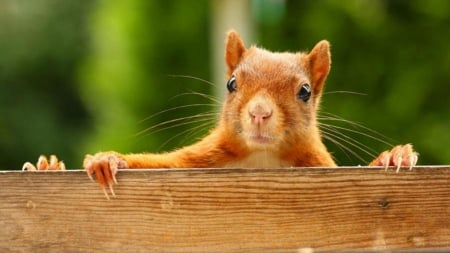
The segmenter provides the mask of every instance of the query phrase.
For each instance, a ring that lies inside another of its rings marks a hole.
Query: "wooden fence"
[[[387,172],[380,168],[358,167],[321,168],[239,169],[174,169],[128,170],[120,171],[117,177],[119,184],[115,186],[116,197],[108,201],[99,187],[88,179],[83,171],[30,172],[0,171],[0,252],[140,252],[155,251],[178,252],[304,252],[336,250],[421,250],[428,249],[432,252],[450,250],[450,166],[420,166],[411,171],[403,170],[397,175],[392,168]]]

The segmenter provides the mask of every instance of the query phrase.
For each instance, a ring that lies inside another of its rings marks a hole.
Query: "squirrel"
[[[228,80],[226,86],[228,93],[223,105],[220,118],[216,126],[206,137],[191,145],[167,153],[153,154],[149,153],[133,154],[122,154],[112,151],[86,156],[82,165],[90,178],[94,175],[108,198],[107,187],[114,196],[113,184],[117,182],[115,176],[119,169],[160,168],[177,168],[242,167],[334,167],[338,166],[322,141],[317,120],[317,113],[325,83],[331,65],[330,44],[325,40],[319,41],[309,53],[300,52],[296,53],[276,53],[254,46],[247,48],[236,31],[232,30],[227,33],[225,55],[227,69],[226,76]],[[383,152],[368,165],[373,166],[397,166],[397,171],[402,167],[414,167],[419,157],[410,144],[396,146],[392,150]],[[58,164],[58,160],[52,157],[52,169]],[[41,165],[38,169],[45,169],[47,162],[40,161]],[[29,163],[23,168],[31,170],[36,169]]]

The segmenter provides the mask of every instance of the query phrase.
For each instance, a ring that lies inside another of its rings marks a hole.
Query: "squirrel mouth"
[[[264,127],[257,125],[259,126],[251,126],[246,129],[244,128],[242,132],[241,133],[242,137],[246,140],[246,142],[252,146],[255,145],[260,147],[262,146],[266,146],[274,144],[278,138],[277,137],[269,127]]]
[[[256,143],[262,144],[266,144],[271,143],[273,138],[271,136],[267,135],[257,134],[252,134],[254,135],[250,135],[249,138],[250,140]]]

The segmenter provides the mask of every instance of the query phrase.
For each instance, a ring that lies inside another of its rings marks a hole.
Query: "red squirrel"
[[[90,178],[94,175],[108,197],[106,189],[108,186],[114,196],[112,186],[116,181],[115,175],[119,169],[160,168],[257,167],[289,167],[293,166],[304,167],[336,167],[335,162],[322,141],[317,120],[317,113],[326,78],[330,70],[331,59],[328,41],[322,40],[308,53],[276,53],[254,46],[247,49],[238,33],[232,30],[227,33],[225,56],[227,68],[227,78],[226,87],[228,91],[217,126],[201,140],[191,145],[168,153],[152,154],[148,153],[134,154],[121,154],[113,151],[98,153],[94,155],[86,155],[83,166]],[[396,166],[397,170],[404,165],[410,168],[417,163],[418,155],[408,144],[394,147],[391,151],[385,151],[368,165],[375,166]],[[58,161],[53,158],[50,167],[44,156],[39,169],[54,168],[58,169]],[[25,169],[33,169],[29,164]]]

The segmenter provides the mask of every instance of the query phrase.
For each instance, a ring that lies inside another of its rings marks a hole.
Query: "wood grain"
[[[318,250],[367,249],[385,249],[450,248],[450,166],[431,167],[422,166],[410,171],[404,170],[397,174],[391,169],[387,172],[380,168],[357,167],[323,168],[237,169],[181,169],[125,170],[118,173],[119,184],[114,187],[117,197],[108,201],[98,186],[89,180],[83,171],[47,172],[0,172],[0,252],[131,252],[154,251],[185,252],[206,252],[293,251],[303,248],[313,248]]]

